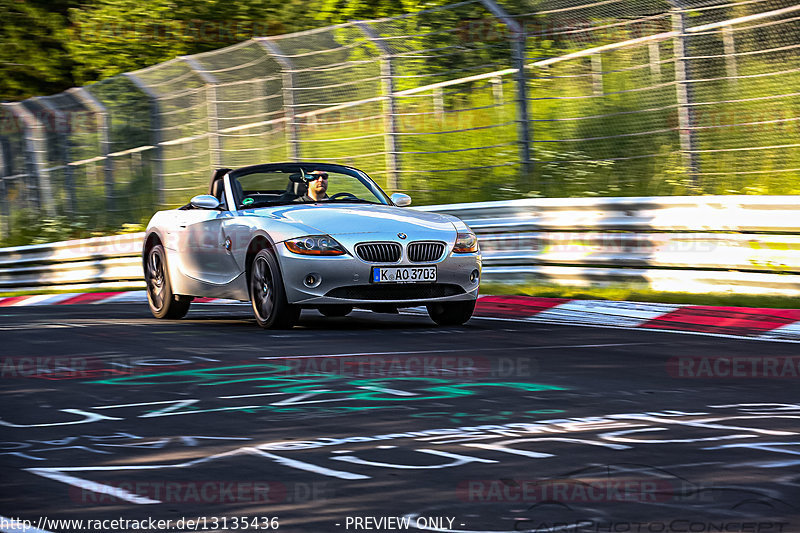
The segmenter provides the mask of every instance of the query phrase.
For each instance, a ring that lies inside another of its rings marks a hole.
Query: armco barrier
[[[102,288],[110,289],[144,287],[141,256],[144,233],[131,233],[102,237],[0,249],[0,291],[9,292],[35,290],[78,290]]]
[[[533,281],[570,285],[637,284],[660,290],[690,292],[728,292],[800,296],[800,196],[708,196],[704,197],[663,197],[531,199],[480,203],[425,206],[415,209],[457,215],[478,233],[484,257],[483,281],[514,283]],[[137,233],[82,240],[0,249],[0,291],[40,289],[75,290],[89,288],[143,287],[140,253],[144,234]]]

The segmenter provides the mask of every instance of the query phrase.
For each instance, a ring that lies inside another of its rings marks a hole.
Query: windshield
[[[315,203],[319,202],[344,203],[363,203],[388,204],[386,198],[377,186],[366,178],[358,176],[354,170],[346,169],[355,175],[329,170],[331,166],[325,165],[326,171],[313,167],[303,168],[256,170],[245,175],[233,178],[233,185],[236,189],[235,181],[241,186],[237,200],[240,208],[245,209],[292,203]]]

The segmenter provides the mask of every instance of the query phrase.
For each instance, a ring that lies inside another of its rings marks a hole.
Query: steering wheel
[[[348,198],[357,199],[359,198],[355,195],[351,193],[347,192],[339,192],[329,197],[329,200],[335,200],[339,198]]]

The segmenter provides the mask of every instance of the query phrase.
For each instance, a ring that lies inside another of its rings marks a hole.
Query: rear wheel
[[[446,326],[461,325],[467,322],[471,317],[474,311],[476,300],[471,300],[467,301],[446,302],[427,304],[427,308],[430,318],[440,326]]]
[[[192,297],[175,295],[172,290],[166,266],[166,255],[162,244],[157,244],[150,249],[147,255],[145,269],[145,277],[149,307],[154,317],[161,319],[179,319],[185,316],[190,308]]]
[[[258,252],[251,265],[250,282],[250,296],[255,317],[259,326],[266,329],[272,329],[291,328],[298,320],[300,313],[300,308],[287,302],[286,293],[276,259],[270,250],[265,249]]]
[[[343,317],[349,314],[353,310],[353,306],[340,304],[321,305],[318,309],[320,313],[327,317]]]

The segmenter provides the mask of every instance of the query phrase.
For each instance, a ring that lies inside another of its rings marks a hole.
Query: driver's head
[[[309,193],[313,192],[318,196],[324,195],[328,186],[328,174],[325,172],[316,170],[307,174]]]

